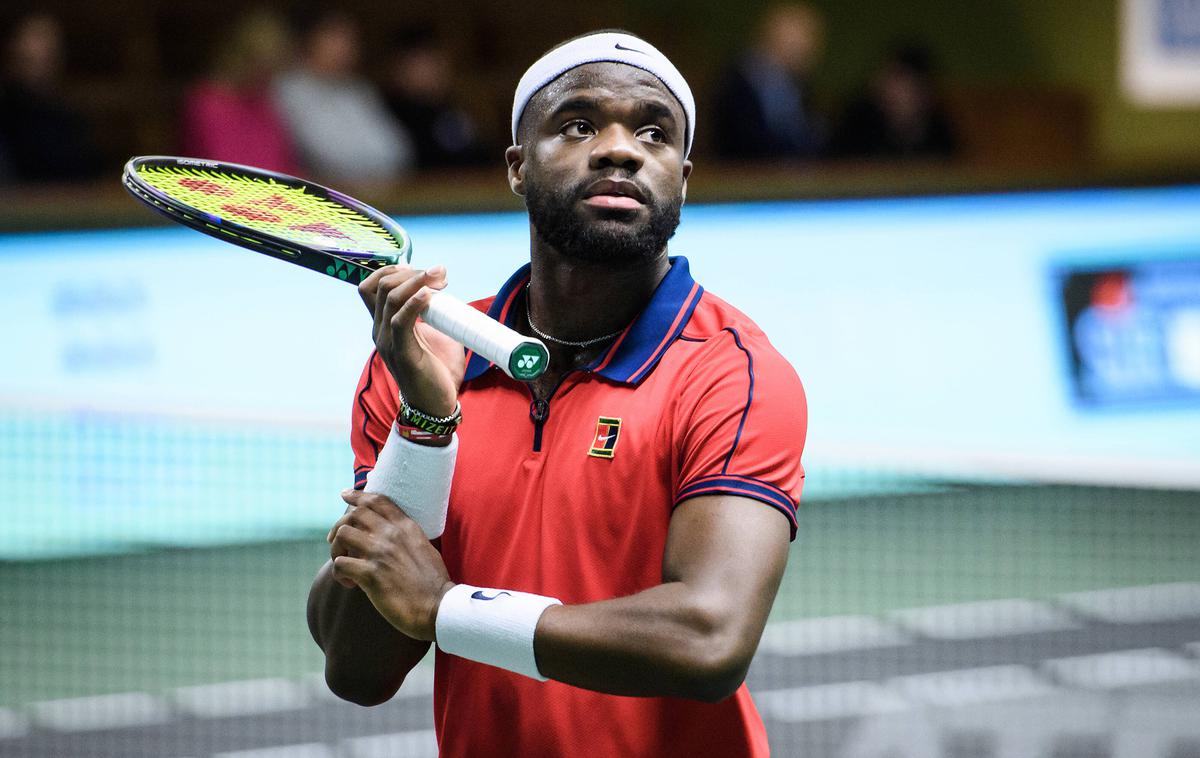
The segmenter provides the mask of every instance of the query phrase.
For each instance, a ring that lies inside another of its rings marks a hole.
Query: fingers
[[[377,353],[398,385],[403,396],[416,407],[444,415],[452,413],[455,403],[457,382],[447,372],[453,373],[455,357],[466,355],[461,347],[450,347],[440,342],[436,351],[429,347],[429,339],[419,336],[417,326],[419,314],[427,308],[434,291],[446,287],[446,269],[442,266],[435,266],[424,272],[396,265],[387,273],[372,274],[360,289],[364,302],[373,302],[373,337]],[[450,357],[442,359],[443,352]],[[444,343],[453,343],[447,338]]]
[[[342,555],[352,555],[359,557],[370,555],[374,548],[374,543],[370,534],[355,527],[344,523],[335,530],[330,550],[331,558],[335,558]]]
[[[436,612],[437,600],[450,581],[442,558],[425,537],[419,526],[383,495],[348,490],[342,496],[351,507],[334,529],[331,540],[332,578],[343,586],[359,588],[385,619],[399,630],[417,639],[432,639],[434,635],[432,609]],[[365,526],[366,521],[375,523],[374,527]]]
[[[385,279],[390,281],[383,289],[389,290],[398,283],[422,272],[404,264],[395,264],[382,267],[374,271],[358,285],[358,290],[361,298],[369,311],[373,313],[377,294]],[[427,278],[426,285],[436,289],[443,289],[446,284],[446,268],[441,265],[436,265],[423,272]]]
[[[365,305],[375,318],[376,335],[380,326],[416,291],[423,286],[439,289],[445,288],[447,280],[445,267],[438,265],[424,271],[413,269],[405,265],[400,264],[382,268],[372,274],[359,285],[359,293]],[[390,312],[381,310],[389,301],[393,304]]]
[[[365,525],[360,529],[358,525],[367,522],[381,522],[382,517],[368,509],[352,507],[334,526],[326,537],[330,545],[330,555],[335,564],[334,579],[347,589],[356,586],[356,580],[336,571],[337,559],[347,556],[360,557],[370,555],[376,548],[373,535],[377,533],[377,529]]]
[[[411,325],[415,320],[415,316],[406,324],[395,319],[396,314],[402,311],[418,293],[424,293],[428,277],[425,271],[401,280],[398,274],[396,279],[385,279],[377,296],[384,298],[381,302],[377,301],[382,307],[377,309],[377,329],[392,328],[399,339],[409,343],[405,338],[411,331]],[[425,309],[422,304],[416,312]]]
[[[360,506],[368,506],[374,504],[384,504],[394,508],[398,507],[386,496],[379,493],[370,493],[363,490],[349,488],[341,491],[341,496],[344,502],[351,506],[353,510],[347,512],[347,515]],[[381,513],[387,513],[385,508],[373,509]]]
[[[335,579],[347,587],[356,585],[361,587],[371,581],[371,563],[364,559],[344,555],[333,558],[333,571]]]
[[[343,499],[351,505],[331,528],[327,534],[326,542],[332,543],[338,528],[344,525],[349,525],[359,527],[369,531],[377,531],[386,519],[378,512],[368,507],[356,507],[365,501],[359,495],[366,495],[366,500],[370,501],[376,499],[367,493],[361,493],[356,490],[347,490],[342,493]],[[382,496],[376,496],[391,504],[390,500]],[[387,513],[386,509],[381,509],[382,513]],[[393,504],[392,509],[398,510]]]
[[[374,516],[369,516],[365,513],[360,514],[362,518],[375,518],[388,521],[411,520],[396,503],[384,495],[376,493],[369,493],[358,490],[347,490],[342,493],[343,500],[354,507],[353,511],[365,511],[372,512]]]
[[[445,267],[439,264],[431,267],[426,270],[426,286],[436,290],[444,289],[447,283],[447,273]]]
[[[389,523],[403,529],[409,528],[403,522],[411,522],[411,526],[421,530],[402,509],[386,496],[376,493],[371,493],[350,489],[342,492],[342,497],[350,506],[327,533],[327,542],[332,543],[337,536],[338,530],[344,526],[351,526],[369,533],[380,534]]]
[[[349,557],[360,557],[368,553],[371,548],[369,535],[347,524],[338,524],[330,534],[330,555],[334,565],[333,578],[341,585],[349,589],[355,587],[357,582],[343,571],[338,570],[339,560]]]
[[[360,297],[368,311],[374,319],[374,329],[373,334],[377,334],[382,315],[379,308],[381,293],[383,297],[395,286],[418,273],[406,264],[397,264],[383,267],[375,271],[360,283],[358,289]]]
[[[404,264],[398,264],[382,267],[373,272],[359,284],[358,289],[360,297],[369,312],[374,314],[376,297],[379,286],[383,278],[403,270],[412,270]]]
[[[374,321],[372,332],[378,344],[381,332],[387,323],[388,314],[387,309],[387,302],[392,292],[406,283],[417,277],[418,272],[406,266],[397,266],[393,272],[381,277],[376,288],[372,312]]]
[[[428,306],[433,293],[429,287],[422,287],[405,301],[403,305],[391,316],[390,325],[398,334],[413,335],[412,339],[406,339],[401,346],[405,359],[414,363],[419,363],[425,352],[425,346],[416,335],[414,329],[418,319]]]

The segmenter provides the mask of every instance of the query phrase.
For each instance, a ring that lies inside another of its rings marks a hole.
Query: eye
[[[575,119],[564,124],[561,130],[562,135],[568,137],[579,138],[593,135],[595,132],[594,128],[586,121],[579,119]]]
[[[662,129],[655,126],[650,126],[639,131],[638,136],[639,139],[655,143],[663,143],[667,141],[667,133]]]

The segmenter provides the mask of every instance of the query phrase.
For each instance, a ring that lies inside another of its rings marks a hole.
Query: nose
[[[601,131],[593,143],[593,147],[589,155],[589,164],[592,169],[599,169],[616,166],[635,173],[644,163],[644,154],[634,133],[620,124],[610,124]]]

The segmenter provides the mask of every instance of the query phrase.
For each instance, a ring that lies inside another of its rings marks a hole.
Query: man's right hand
[[[378,269],[359,285],[359,294],[374,319],[373,338],[378,353],[396,381],[402,396],[413,408],[434,416],[450,416],[457,405],[458,388],[464,376],[466,360],[464,346],[418,320],[418,314],[426,308],[433,290],[440,290],[446,286],[446,270],[438,265],[422,272],[402,264]]]

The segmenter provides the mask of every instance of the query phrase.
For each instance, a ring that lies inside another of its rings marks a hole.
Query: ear
[[[505,151],[505,159],[508,167],[507,172],[509,185],[512,192],[518,196],[524,196],[524,163],[523,149],[522,145],[511,145]]]
[[[688,180],[693,168],[693,163],[689,160],[684,160],[682,167],[683,180],[682,185],[682,198],[686,203]]]

